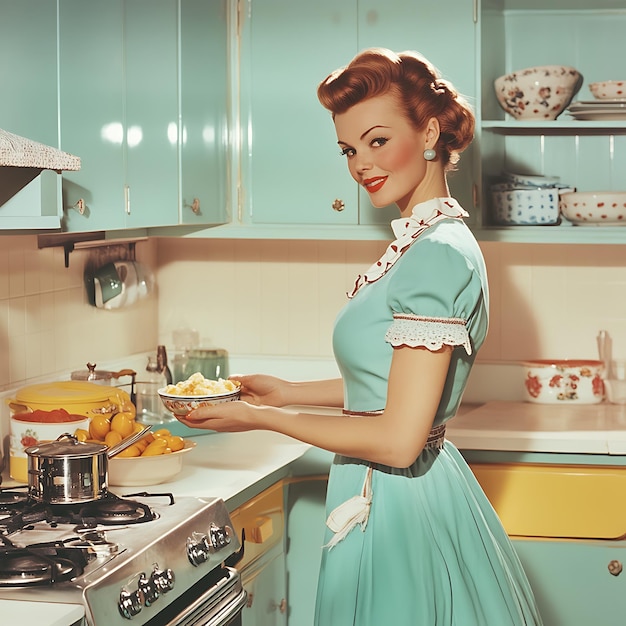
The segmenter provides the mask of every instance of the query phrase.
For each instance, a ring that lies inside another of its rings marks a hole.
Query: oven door
[[[213,571],[189,589],[173,603],[147,623],[146,626],[242,626],[242,612],[246,604],[247,595],[242,585],[240,576],[236,569],[229,567],[223,567]]]

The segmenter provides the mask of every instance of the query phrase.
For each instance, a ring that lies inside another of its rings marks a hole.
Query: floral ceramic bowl
[[[240,388],[228,393],[208,395],[191,395],[187,396],[170,394],[166,393],[165,388],[161,388],[158,392],[162,402],[166,409],[178,417],[183,417],[195,409],[202,407],[238,400],[240,396]]]
[[[567,107],[578,90],[582,82],[582,76],[574,67],[555,65],[546,65],[523,69],[501,76],[494,81],[494,88],[499,104],[504,110],[518,120],[554,120]]]
[[[605,191],[603,192],[581,192],[563,193],[560,198],[560,211],[566,219],[576,225],[583,225],[626,226],[626,191],[621,192]]]
[[[525,399],[530,402],[545,404],[596,404],[603,401],[605,393],[603,378],[604,372],[604,365],[602,361],[596,360],[536,360],[523,362]]]
[[[589,84],[589,89],[595,98],[601,100],[626,99],[626,80],[609,80],[605,81],[595,82]]]

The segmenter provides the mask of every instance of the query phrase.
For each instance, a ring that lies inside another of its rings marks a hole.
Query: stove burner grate
[[[88,556],[86,552],[79,549],[65,548],[62,544],[52,543],[50,544],[38,544],[25,548],[18,548],[6,546],[0,549],[0,587],[28,586],[49,584],[70,580],[82,574],[88,562]]]

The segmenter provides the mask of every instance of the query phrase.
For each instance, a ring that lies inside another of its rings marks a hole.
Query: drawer
[[[243,505],[234,510],[230,515],[235,530],[240,540],[242,536],[242,530],[245,530],[245,542],[244,557],[237,565],[237,569],[242,570],[248,565],[254,562],[276,545],[283,541],[284,529],[283,483],[280,481]]]
[[[472,463],[471,468],[501,520],[509,536],[615,539],[626,535],[626,467],[507,463],[480,464]]]

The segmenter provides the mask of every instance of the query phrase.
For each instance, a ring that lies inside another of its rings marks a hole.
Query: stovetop
[[[0,491],[0,599],[84,604],[89,624],[112,626],[129,623],[123,612],[139,609],[140,614],[133,617],[133,624],[141,624],[214,569],[219,567],[240,549],[240,543],[234,531],[224,502],[218,498],[175,497],[171,494],[142,492],[121,497],[110,494],[98,501],[65,505],[51,505],[33,501],[21,491]]]

